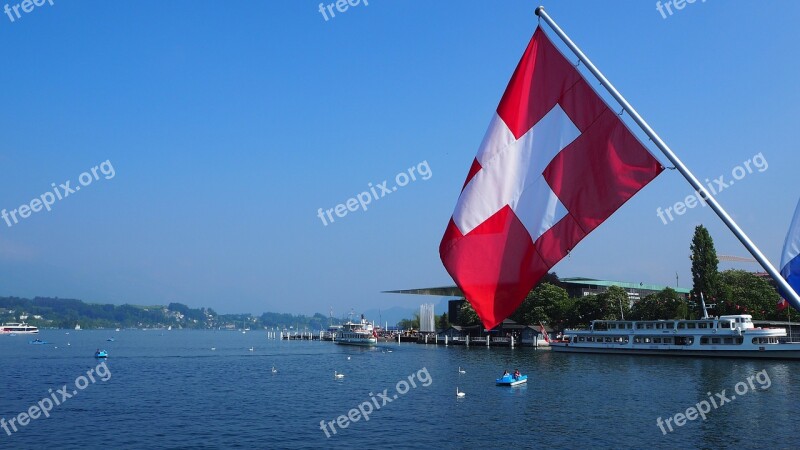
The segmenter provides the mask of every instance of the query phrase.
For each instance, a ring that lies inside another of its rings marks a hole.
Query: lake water
[[[7,421],[46,398],[63,399],[57,391],[67,384],[67,393],[78,392],[44,415],[8,435],[0,428],[0,448],[30,449],[51,448],[421,448],[793,448],[800,446],[795,406],[800,384],[800,362],[561,354],[527,348],[450,347],[389,342],[371,350],[326,342],[267,340],[265,332],[94,330],[81,331],[47,330],[36,336],[52,345],[29,345],[30,336],[0,336],[0,416]],[[655,421],[681,413],[721,391],[730,400],[702,417],[663,433]],[[494,380],[505,369],[518,369],[530,376],[526,387],[495,387]],[[108,350],[107,371],[92,357],[97,348]],[[759,372],[763,375],[748,387],[747,378]],[[85,374],[91,369],[97,369],[94,384]],[[467,394],[458,400],[456,388]],[[335,380],[334,370],[346,375]],[[319,425],[324,419],[327,433]],[[369,420],[358,411],[359,404]]]

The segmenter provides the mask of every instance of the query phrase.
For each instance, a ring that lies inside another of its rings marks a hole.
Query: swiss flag
[[[555,47],[541,28],[537,28],[508,85],[469,172],[453,214],[440,245],[440,254],[443,264],[474,308],[486,328],[491,329],[513,313],[539,279],[581,240],[663,170],[661,165],[628,129],[616,113],[601,99],[577,70]]]

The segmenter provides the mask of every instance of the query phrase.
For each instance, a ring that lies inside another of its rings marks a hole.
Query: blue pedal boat
[[[94,356],[99,359],[104,359],[108,357],[108,354],[106,350],[101,350],[103,351],[97,351]]]
[[[502,377],[496,379],[496,386],[515,386],[527,383],[528,375],[520,375],[519,377],[515,377],[511,374],[507,374]]]

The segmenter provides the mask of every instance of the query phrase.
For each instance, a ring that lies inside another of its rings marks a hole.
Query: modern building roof
[[[669,287],[679,293],[687,294],[690,293],[690,289],[651,284],[626,282],[607,280],[602,280],[579,277],[574,277],[572,278],[564,278],[560,279],[560,283],[570,284],[591,285],[608,287],[615,286],[630,289],[643,289],[655,291],[661,291],[668,287]]]
[[[559,283],[578,285],[590,285],[607,287],[616,286],[628,289],[644,289],[654,291],[660,291],[669,286],[651,284],[626,282],[607,280],[601,280],[581,277],[561,278]],[[383,291],[383,293],[426,295],[450,297],[464,297],[463,292],[456,286],[445,286],[439,287]],[[670,288],[681,294],[690,294],[690,289],[675,287]]]

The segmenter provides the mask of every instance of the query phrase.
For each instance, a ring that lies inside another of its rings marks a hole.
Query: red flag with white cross
[[[631,132],[616,113],[597,94],[574,66],[555,47],[541,28],[537,28],[502,98],[470,170],[440,245],[440,256],[445,267],[472,305],[486,328],[491,329],[513,313],[540,278],[586,236],[661,172],[663,167]]]

